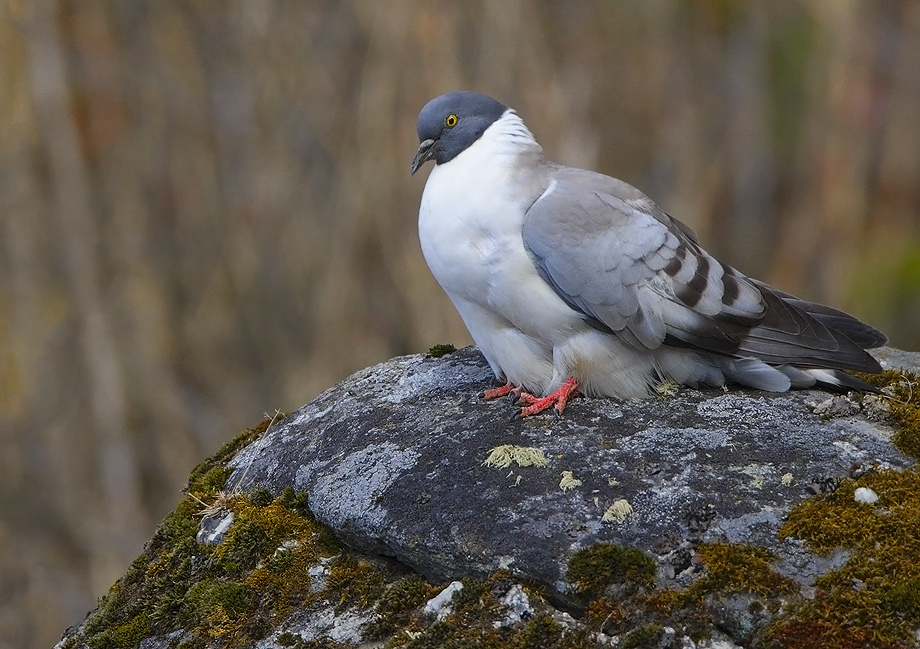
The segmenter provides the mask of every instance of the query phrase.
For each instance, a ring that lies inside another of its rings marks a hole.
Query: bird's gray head
[[[421,111],[417,121],[417,129],[420,145],[410,167],[410,171],[413,175],[423,163],[430,159],[434,159],[437,165],[448,162],[475,142],[487,128],[505,113],[507,107],[491,97],[470,91],[454,91],[432,99]]]

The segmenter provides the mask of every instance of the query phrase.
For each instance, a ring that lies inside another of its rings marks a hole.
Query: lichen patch
[[[564,492],[571,490],[582,485],[582,481],[574,477],[573,471],[563,471],[561,477],[559,484],[560,489]]]
[[[634,509],[630,503],[625,499],[618,499],[606,509],[601,519],[602,523],[610,523],[621,524],[627,521],[634,513]]]
[[[492,448],[488,456],[483,462],[483,466],[499,468],[506,468],[516,463],[519,467],[528,467],[533,466],[542,468],[548,465],[548,460],[541,449],[534,447],[526,447],[509,444],[505,444]]]

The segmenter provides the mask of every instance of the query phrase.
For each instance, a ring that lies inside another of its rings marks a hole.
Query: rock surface
[[[561,416],[545,414],[521,420],[509,401],[482,402],[480,394],[495,383],[484,358],[472,347],[440,357],[410,355],[358,372],[271,427],[231,444],[192,473],[190,494],[216,500],[203,517],[190,498],[180,504],[126,576],[82,625],[69,630],[58,647],[131,646],[381,647],[478,646],[476,638],[489,637],[493,646],[543,646],[542,636],[555,647],[623,646],[696,649],[758,646],[775,615],[816,598],[816,579],[846,565],[853,552],[842,548],[818,554],[796,539],[780,540],[779,529],[792,508],[817,494],[835,494],[840,482],[890,469],[914,476],[916,463],[892,444],[893,424],[884,399],[806,391],[777,394],[743,390],[662,390],[662,397],[638,403],[576,397]],[[849,511],[883,520],[890,509],[918,496],[893,496],[850,481]],[[920,601],[920,578],[908,570],[893,587],[873,583],[868,599],[899,611],[898,601]],[[814,647],[804,633],[835,641],[820,618],[813,627],[786,626],[787,640],[769,646]],[[291,571],[301,585],[274,599],[252,586]],[[920,354],[884,349],[877,352],[884,366],[920,371]],[[300,532],[258,530],[254,512],[270,510]],[[574,573],[569,560],[599,547],[605,560]],[[898,631],[897,647],[920,621],[919,605]],[[741,561],[717,575],[716,557],[725,555]],[[312,540],[329,533],[358,552]],[[284,556],[310,556],[298,574]],[[591,570],[607,571],[590,594]],[[302,509],[305,493],[310,510],[302,520],[291,513]],[[868,586],[853,578],[854,593]],[[678,601],[695,602],[685,613]]]
[[[507,401],[483,402],[479,395],[495,381],[484,359],[474,348],[467,348],[440,358],[407,356],[358,372],[292,415],[237,455],[229,483],[246,491],[261,487],[277,494],[290,485],[309,494],[310,510],[344,542],[365,553],[392,556],[436,582],[489,574],[501,568],[550,586],[563,602],[571,587],[565,576],[566,560],[578,549],[602,542],[642,549],[660,560],[659,580],[666,586],[687,567],[684,549],[696,541],[748,542],[770,549],[780,557],[779,571],[805,584],[843,559],[813,557],[795,543],[776,540],[780,523],[792,504],[873,467],[904,468],[915,463],[891,445],[889,424],[864,418],[860,406],[844,396],[815,391],[780,393],[681,389],[675,394],[640,403],[578,397],[561,417],[551,414],[512,420],[516,408]],[[485,466],[491,450],[502,445],[540,449],[547,461],[545,466]],[[619,500],[632,507],[620,521],[603,522],[605,512]],[[559,484],[567,470],[581,484],[564,490]]]

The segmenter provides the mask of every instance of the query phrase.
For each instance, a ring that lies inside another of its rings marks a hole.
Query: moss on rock
[[[771,565],[778,557],[772,552],[764,548],[747,544],[712,543],[698,545],[697,554],[707,570],[688,588],[692,595],[702,596],[708,593],[719,593],[723,595],[735,593],[748,593],[767,598],[798,594],[800,586],[793,580],[778,573]]]
[[[299,649],[339,649],[354,645],[321,637],[305,639],[284,621],[313,609],[366,612],[361,636],[393,648],[466,647],[596,648],[608,636],[618,636],[619,647],[659,647],[678,641],[673,633],[698,641],[726,628],[718,610],[731,606],[746,608],[753,622],[745,640],[752,646],[799,648],[913,647],[920,612],[920,472],[877,469],[843,483],[834,492],[806,499],[790,511],[779,537],[802,539],[814,553],[849,552],[846,563],[816,580],[814,596],[803,594],[799,584],[773,569],[777,556],[763,548],[745,544],[697,543],[692,549],[695,577],[683,588],[663,589],[656,580],[657,562],[638,549],[602,544],[578,551],[568,561],[568,576],[580,621],[554,610],[540,585],[523,584],[531,605],[528,614],[510,619],[503,597],[516,578],[501,570],[484,579],[466,579],[440,620],[424,611],[424,604],[444,588],[392,562],[368,557],[342,546],[309,510],[307,494],[289,489],[277,495],[261,489],[245,496],[227,487],[230,459],[274,423],[270,419],[238,436],[191,472],[185,497],[163,521],[139,557],[65,646],[136,648],[146,636],[168,637],[176,648],[247,647],[276,632],[278,644]],[[900,371],[860,377],[876,384],[891,397],[886,408],[898,426],[893,440],[903,452],[920,458],[920,411],[917,407],[917,377]],[[218,545],[197,542],[202,515],[234,517]],[[872,489],[880,499],[871,505],[855,501],[853,492],[860,487]]]
[[[879,374],[858,374],[857,376],[881,390],[887,397],[887,409],[897,425],[897,429],[892,439],[893,443],[905,454],[920,461],[920,377],[913,373],[902,370],[887,370]]]
[[[845,480],[833,493],[818,495],[802,502],[791,511],[779,532],[780,538],[802,539],[815,553],[827,555],[840,549],[850,555],[843,565],[816,580],[814,597],[799,602],[773,623],[767,634],[770,646],[823,649],[857,647],[899,648],[916,645],[916,632],[920,624],[920,521],[920,471],[914,467],[903,471],[876,469],[854,480]],[[887,410],[897,426],[892,441],[905,454],[920,459],[920,381],[915,374],[898,370],[888,370],[880,374],[858,376],[882,390]],[[859,487],[869,488],[879,496],[872,504],[857,501],[854,495]]]
[[[841,548],[851,555],[842,567],[820,577],[815,584],[817,590],[813,599],[802,602],[774,625],[769,636],[783,647],[845,647],[849,646],[896,647],[912,646],[920,620],[920,536],[920,472],[916,468],[902,471],[876,470],[856,480],[847,480],[833,493],[808,499],[792,510],[779,535],[801,539],[816,553],[827,554]],[[879,500],[871,505],[857,502],[853,494],[858,487],[868,487],[878,494]]]
[[[142,553],[89,617],[80,635],[71,638],[66,647],[136,647],[144,637],[175,634],[172,644],[183,649],[217,646],[228,647],[249,647],[275,629],[275,624],[298,606],[307,606],[319,599],[346,602],[362,589],[351,590],[358,583],[382,583],[385,579],[382,569],[354,556],[336,542],[330,531],[314,519],[306,505],[306,495],[287,489],[276,498],[261,490],[249,495],[224,492],[230,471],[226,463],[237,451],[264,432],[270,421],[244,432],[191,472],[187,495],[163,521]],[[203,510],[211,514],[233,514],[233,523],[219,544],[209,545],[196,541]],[[322,588],[311,588],[311,570],[326,561],[336,579],[328,579]]]
[[[599,544],[574,553],[568,562],[568,578],[576,587],[576,597],[585,602],[601,597],[612,586],[626,586],[631,592],[642,586],[649,586],[654,582],[657,566],[654,560],[638,549],[626,548],[611,544]]]
[[[440,344],[437,344],[428,349],[428,356],[435,358],[440,358],[446,355],[448,355],[457,351],[455,345],[448,343],[444,343]]]

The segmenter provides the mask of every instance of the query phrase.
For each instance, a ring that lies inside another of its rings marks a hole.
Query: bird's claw
[[[481,397],[485,400],[491,400],[503,397],[509,394],[513,394],[520,389],[509,382],[502,386],[496,388],[485,390]]]
[[[558,388],[546,397],[539,398],[523,391],[520,392],[519,399],[525,406],[516,414],[521,418],[537,414],[553,406],[557,416],[561,416],[569,399],[578,388],[578,383],[573,377],[567,380]]]
[[[537,397],[525,391],[521,390],[518,394],[517,403],[521,404],[524,406],[530,406],[541,400]]]
[[[515,411],[510,420],[514,420],[537,414],[553,406],[557,417],[562,415],[564,409],[569,399],[577,389],[578,383],[573,377],[564,382],[561,386],[545,397],[538,397],[509,382],[502,386],[484,391],[481,397],[486,401],[508,396],[512,404],[522,406],[519,410]]]

